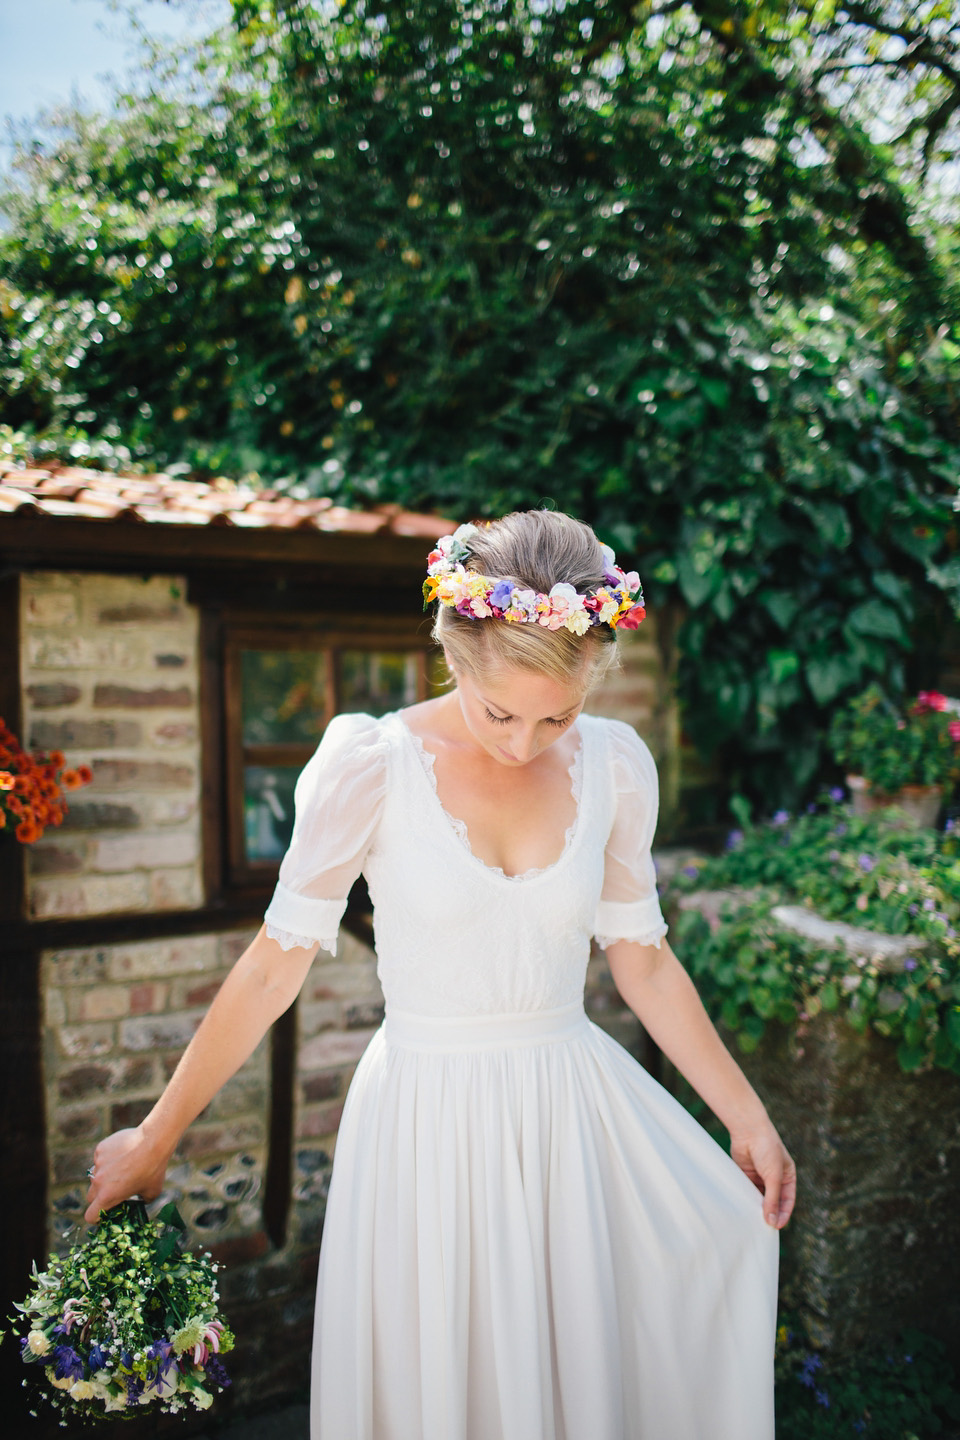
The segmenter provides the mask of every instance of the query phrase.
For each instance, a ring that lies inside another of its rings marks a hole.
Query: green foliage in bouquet
[[[75,1245],[63,1259],[52,1256],[47,1271],[33,1270],[33,1287],[11,1321],[10,1333],[19,1339],[22,1358],[42,1387],[45,1397],[63,1413],[97,1421],[107,1413],[126,1419],[150,1404],[173,1414],[191,1404],[200,1410],[210,1407],[214,1393],[231,1384],[219,1356],[233,1348],[234,1338],[218,1309],[217,1267],[208,1254],[196,1256],[180,1248],[184,1224],[173,1203],[167,1205],[151,1220],[141,1201],[129,1201],[103,1214],[85,1242]]]
[[[960,720],[946,711],[946,698],[937,692],[921,692],[902,714],[877,684],[873,684],[836,713],[830,726],[830,745],[835,758],[850,773],[862,776],[877,790],[891,796],[907,785],[946,786],[957,770],[957,744],[960,739]]]
[[[839,801],[839,789],[818,808],[793,819],[782,810],[771,821],[731,832],[725,855],[686,868],[673,883],[666,903],[694,890],[732,890],[730,901],[714,926],[693,909],[677,913],[673,928],[705,1004],[746,1053],[756,1048],[770,1022],[793,1026],[810,1020],[823,1011],[841,1011],[859,1033],[870,1028],[896,1042],[898,1064],[907,1072],[939,1066],[960,1075],[960,858],[953,824],[944,832],[905,829],[885,810],[858,817]],[[843,945],[823,946],[782,928],[770,913],[779,904],[805,904],[822,917],[889,934],[912,934],[924,943],[894,969],[875,958],[853,955]]]

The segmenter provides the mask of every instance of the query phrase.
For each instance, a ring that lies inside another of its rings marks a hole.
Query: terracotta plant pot
[[[930,828],[936,824],[942,801],[942,786],[909,785],[892,795],[875,789],[870,781],[862,776],[848,774],[846,781],[851,797],[854,814],[863,815],[880,808],[895,808],[901,812],[909,824],[919,828]]]

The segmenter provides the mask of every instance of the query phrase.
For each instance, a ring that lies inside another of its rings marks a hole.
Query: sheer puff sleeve
[[[295,788],[295,821],[291,841],[280,867],[278,884],[265,914],[267,933],[285,949],[318,944],[335,954],[339,926],[352,885],[360,873],[381,815],[386,785],[387,747],[379,721],[365,714],[346,714],[333,717],[319,746],[301,773]]]
[[[651,847],[658,817],[658,784],[656,767],[647,745],[628,724],[611,720],[608,724],[608,744],[616,806],[615,817],[605,851],[604,881],[593,930],[598,943],[603,949],[620,939],[658,945],[668,930],[659,906]]]

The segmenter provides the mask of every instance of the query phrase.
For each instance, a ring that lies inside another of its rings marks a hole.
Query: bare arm
[[[782,1229],[793,1209],[796,1187],[796,1169],[762,1103],[715,1030],[690,979],[666,941],[660,947],[619,940],[605,951],[617,988],[648,1033],[731,1133],[731,1157],[764,1195],[764,1216],[768,1223]]]
[[[166,1167],[184,1131],[225,1083],[248,1058],[276,1019],[292,1004],[305,979],[317,947],[286,952],[262,929],[232,968],[157,1103],[139,1126],[109,1135],[94,1150],[94,1174],[87,1196],[86,1221],[95,1222],[100,1212],[137,1193],[148,1200],[161,1191]]]

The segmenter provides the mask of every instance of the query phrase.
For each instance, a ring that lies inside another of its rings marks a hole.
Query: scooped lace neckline
[[[409,738],[419,762],[419,766],[428,784],[440,813],[471,859],[485,871],[512,883],[529,881],[553,872],[566,860],[579,830],[583,806],[582,801],[585,731],[576,726],[580,741],[568,770],[571,794],[575,805],[574,819],[565,831],[563,849],[557,859],[547,866],[530,868],[516,875],[510,875],[500,867],[488,864],[475,854],[470,843],[466,822],[452,815],[444,806],[439,796],[435,772],[435,756],[425,745],[421,737],[411,730],[397,710],[391,715]]]

